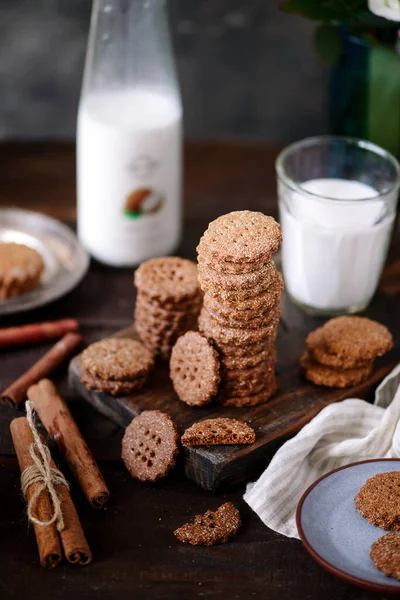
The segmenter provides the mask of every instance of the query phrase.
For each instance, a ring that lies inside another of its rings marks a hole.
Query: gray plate
[[[400,459],[377,459],[352,464],[329,473],[310,486],[301,499],[297,509],[297,527],[303,543],[313,558],[331,573],[349,582],[372,591],[400,595],[400,582],[383,574],[380,570],[376,569],[369,555],[372,543],[388,532],[371,524],[359,514],[355,507],[354,497],[367,480],[378,473],[394,471],[400,471]]]
[[[45,269],[39,286],[31,292],[15,297],[0,301],[0,315],[10,314],[28,310],[39,307],[63,296],[77,285],[86,273],[89,265],[89,256],[79,243],[73,232],[59,221],[39,213],[13,208],[0,208],[0,242],[13,242],[27,245],[33,248],[41,254],[45,264]]]

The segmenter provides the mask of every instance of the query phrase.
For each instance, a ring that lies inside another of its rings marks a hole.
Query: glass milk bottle
[[[133,266],[151,257],[172,253],[179,243],[181,231],[182,109],[165,8],[164,0],[94,0],[81,99],[78,116],[77,141],[77,193],[78,235],[85,248],[99,261],[115,266]]]

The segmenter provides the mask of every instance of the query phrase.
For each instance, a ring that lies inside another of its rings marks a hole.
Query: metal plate
[[[25,294],[0,301],[0,315],[11,314],[29,310],[44,305],[61,297],[70,291],[79,283],[86,273],[89,265],[89,256],[80,244],[72,231],[66,226],[54,219],[39,213],[13,208],[0,208],[0,242],[13,242],[23,244],[31,247],[41,254],[45,265],[45,269],[39,286],[30,292]]]

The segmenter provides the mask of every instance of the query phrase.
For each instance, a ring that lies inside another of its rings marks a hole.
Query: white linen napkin
[[[288,537],[298,538],[295,516],[296,507],[304,491],[317,479],[324,474],[340,466],[371,458],[400,458],[400,363],[383,381],[377,389],[374,404],[358,399],[349,399],[327,406],[292,439],[281,447],[257,482],[248,484],[244,499],[268,527]]]

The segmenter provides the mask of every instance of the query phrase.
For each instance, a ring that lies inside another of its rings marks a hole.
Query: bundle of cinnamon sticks
[[[109,492],[100,471],[65,402],[58,393],[53,383],[46,378],[78,350],[82,342],[78,322],[72,318],[64,320],[0,329],[0,349],[42,342],[60,338],[58,342],[1,394],[1,401],[15,408],[23,406],[27,397],[50,437],[54,440],[67,462],[73,475],[79,483],[84,494],[93,507],[101,508],[109,497]],[[80,565],[89,564],[92,560],[92,554],[85,536],[67,484],[62,474],[56,467],[44,441],[40,438],[29,412],[28,417],[17,418],[12,421],[10,428],[21,472],[21,483],[28,505],[28,513],[36,536],[41,564],[47,568],[53,568],[61,561],[64,554],[68,562]],[[61,516],[61,521],[55,518],[57,510]],[[38,458],[38,454],[42,457],[43,465]]]
[[[94,508],[102,507],[109,497],[109,492],[100,471],[65,402],[59,395],[52,381],[45,379],[32,386],[27,391],[28,397],[49,435],[55,442],[68,463],[73,475],[78,481],[86,497]],[[63,528],[58,531],[56,522],[48,524],[54,511],[54,505],[46,488],[39,482],[30,484],[25,495],[29,505],[36,493],[35,514],[40,524],[33,522],[41,563],[45,568],[53,568],[61,561],[63,552],[68,562],[80,565],[89,564],[92,560],[92,554],[87,542],[76,510],[67,487],[63,485],[56,486],[63,519]],[[12,436],[22,474],[33,465],[32,451],[34,441],[31,428],[25,416],[13,420],[10,426]],[[57,469],[51,459],[51,469]],[[38,491],[39,485],[43,488]]]

